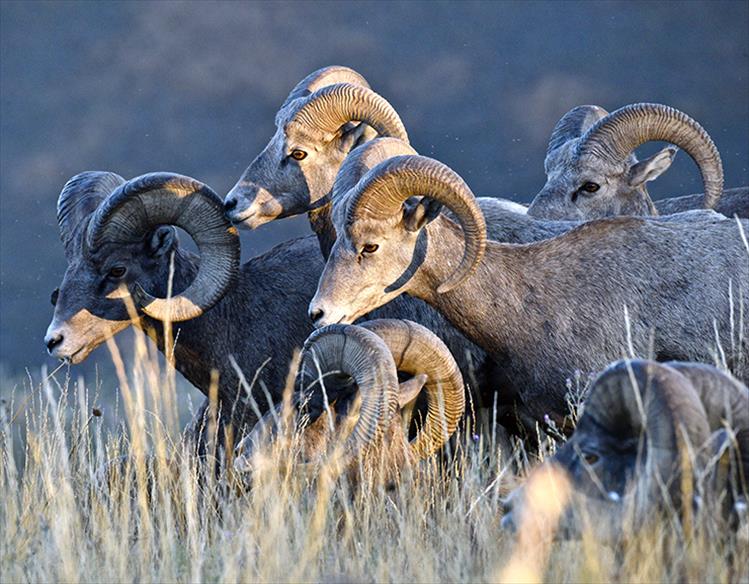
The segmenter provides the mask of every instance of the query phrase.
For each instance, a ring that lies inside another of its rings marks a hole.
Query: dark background
[[[86,169],[112,170],[127,178],[154,170],[176,171],[206,181],[223,196],[274,131],[273,115],[293,85],[312,70],[328,64],[346,64],[358,70],[400,111],[416,149],[445,161],[463,175],[478,195],[501,195],[526,203],[544,183],[543,160],[548,135],[559,116],[575,105],[592,102],[610,110],[635,101],[660,101],[686,111],[706,127],[722,152],[728,187],[749,183],[749,2],[633,2],[352,3],[44,3],[1,2],[0,287],[0,366],[11,375],[46,362],[42,338],[52,313],[48,296],[64,273],[65,263],[55,221],[55,202],[67,178]],[[306,218],[277,222],[243,237],[243,257],[258,254],[279,241],[308,232]],[[655,196],[701,192],[698,172],[682,153],[670,171],[650,189]],[[86,365],[110,360],[105,349],[96,352]]]

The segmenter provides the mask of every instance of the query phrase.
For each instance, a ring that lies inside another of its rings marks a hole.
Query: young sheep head
[[[51,356],[76,364],[84,360],[93,349],[132,323],[132,316],[174,321],[187,320],[198,316],[218,302],[233,283],[239,262],[239,245],[236,230],[224,219],[221,199],[205,185],[188,177],[165,173],[149,174],[127,181],[109,172],[86,172],[73,177],[63,188],[58,201],[58,222],[68,264],[61,286],[53,292],[54,315],[44,340]],[[198,246],[202,258],[195,280],[184,290],[176,290],[173,297],[166,299],[171,258],[179,245],[176,232],[172,225],[179,226],[191,235]]]
[[[546,183],[527,210],[529,215],[540,218],[558,220],[587,220],[618,215],[658,215],[645,184],[655,179],[669,168],[677,151],[676,147],[668,146],[649,158],[638,162],[632,151],[645,142],[656,140],[668,141],[684,149],[698,165],[704,182],[706,208],[713,208],[722,194],[723,169],[717,148],[707,133],[697,122],[678,110],[659,104],[638,103],[626,106],[610,114],[598,106],[579,106],[566,113],[555,127],[550,140],[545,161]]]
[[[407,133],[398,115],[386,100],[371,90],[363,77],[349,68],[333,66],[316,71],[300,82],[289,95],[276,116],[276,132],[264,149],[249,166],[225,199],[226,216],[233,222],[250,229],[274,220],[307,212],[325,204],[340,165],[351,150],[376,135],[393,136],[408,142]]]
[[[297,426],[302,428],[298,445],[303,462],[295,467],[295,472],[317,471],[322,464],[337,463],[339,469],[356,475],[359,466],[389,479],[394,477],[403,466],[432,455],[440,449],[455,430],[465,408],[463,381],[457,365],[446,346],[431,331],[411,321],[384,319],[366,322],[362,326],[332,325],[314,332],[305,344],[297,377],[297,389],[292,407]],[[282,435],[284,413],[282,404],[265,416],[238,446],[234,469],[241,472],[253,472],[263,465],[263,450]],[[399,412],[415,400],[423,387],[426,393],[428,409],[423,426],[409,445]],[[356,419],[348,438],[343,437],[341,428],[352,427],[343,421],[349,415]],[[398,385],[398,372],[414,377]],[[330,451],[335,452],[337,446],[340,452],[338,459],[330,459]],[[350,404],[357,398],[361,401],[358,409]]]
[[[422,156],[397,156],[382,162],[365,175],[350,192],[334,204],[334,222],[338,236],[320,280],[317,292],[310,304],[309,315],[317,327],[338,322],[348,323],[412,289],[426,259],[431,237],[440,237],[439,229],[430,233],[425,227],[438,216],[447,229],[458,227],[440,213],[442,205],[451,210],[463,229],[465,244],[462,259],[445,258],[453,273],[444,282],[426,282],[427,286],[438,294],[447,292],[464,282],[476,269],[482,258],[486,243],[486,225],[480,208],[469,188],[457,174],[442,163]]]
[[[531,473],[529,485],[533,492],[533,483],[549,469],[562,477],[558,482],[567,501],[555,527],[558,537],[574,538],[591,529],[601,541],[613,541],[629,529],[637,528],[663,511],[677,511],[694,502],[683,498],[686,493],[684,478],[692,478],[695,485],[707,462],[705,447],[710,445],[711,432],[720,431],[725,423],[743,432],[749,425],[749,395],[746,388],[728,376],[709,366],[694,364],[677,364],[673,366],[640,360],[617,362],[607,369],[594,381],[580,421],[572,437],[549,461]],[[505,503],[504,527],[516,531],[544,518],[533,516],[538,506],[528,495],[528,488],[524,485],[514,491]],[[742,450],[749,446],[743,437]],[[553,497],[553,492],[542,496]]]

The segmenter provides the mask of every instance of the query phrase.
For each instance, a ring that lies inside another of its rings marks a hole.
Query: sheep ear
[[[414,401],[422,389],[427,380],[427,374],[420,374],[404,382],[400,383],[399,387],[398,402],[400,408],[404,408],[409,404]]]
[[[162,225],[153,231],[148,241],[148,248],[149,252],[152,257],[161,257],[171,252],[177,246],[178,237],[174,227]]]
[[[678,150],[675,146],[668,146],[649,158],[638,162],[631,167],[629,174],[629,184],[632,186],[639,186],[646,182],[654,180],[670,167]]]
[[[349,122],[343,125],[339,131],[340,135],[340,149],[344,152],[349,152],[361,144],[364,137],[372,133],[367,131],[369,127],[367,124],[356,122]]]
[[[404,203],[403,212],[403,221],[407,230],[414,232],[420,230],[428,223],[435,219],[440,213],[443,205],[430,197],[423,197],[417,202],[413,203],[409,201]]]

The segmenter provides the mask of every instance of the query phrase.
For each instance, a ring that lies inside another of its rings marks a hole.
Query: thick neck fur
[[[237,374],[229,359],[231,355],[241,369],[261,413],[267,411],[266,390],[273,401],[278,401],[282,395],[294,349],[300,347],[313,328],[306,315],[307,301],[301,302],[297,297],[311,298],[317,280],[313,277],[304,277],[304,273],[319,274],[322,265],[314,240],[308,239],[289,241],[242,265],[235,285],[219,303],[199,318],[173,324],[175,368],[205,395],[209,394],[212,370],[218,372],[218,393],[222,414],[233,410],[231,418],[243,425],[252,426],[256,417]],[[179,248],[175,255],[174,293],[185,289],[197,273],[198,257]],[[164,328],[162,322],[144,317],[140,326],[149,332],[160,351],[164,352]],[[165,295],[168,270],[168,261],[159,280],[164,282],[164,290],[153,290],[157,295]],[[298,275],[289,277],[289,271]]]
[[[311,229],[317,237],[322,255],[326,261],[329,256],[332,248],[336,240],[337,234],[331,218],[332,204],[329,200],[327,203],[315,209],[309,210],[308,215]]]

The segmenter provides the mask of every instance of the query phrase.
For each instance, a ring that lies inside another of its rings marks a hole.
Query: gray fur
[[[727,216],[749,217],[749,197],[728,201],[716,200],[721,191],[723,178],[720,157],[707,132],[686,114],[660,104],[632,104],[610,114],[598,106],[579,106],[569,111],[558,123],[551,136],[544,165],[547,179],[543,188],[535,197],[527,212],[537,218],[564,220],[587,220],[620,215],[655,215],[711,206]],[[670,199],[654,204],[647,190],[647,182],[654,180],[669,168],[677,152],[677,147],[669,145],[647,159],[639,161],[632,150],[638,145],[652,139],[663,139],[683,145],[700,166],[706,188],[710,189],[711,198],[707,205],[702,197]],[[599,188],[591,193],[584,186],[590,182]],[[614,143],[623,140],[630,145],[623,150],[621,144],[616,148]],[[596,145],[595,140],[603,141]]]
[[[244,392],[228,356],[233,356],[249,383],[258,375],[252,392],[263,414],[267,408],[262,386],[266,387],[274,402],[280,401],[293,351],[302,345],[313,329],[307,315],[307,308],[324,265],[316,240],[312,236],[287,242],[241,266],[236,285],[206,314],[193,320],[172,324],[178,341],[175,349],[176,367],[199,390],[208,395],[212,369],[219,373],[219,398],[224,421],[234,422],[236,438],[239,428],[251,427],[257,418],[246,401],[237,399]],[[93,251],[84,245],[85,226],[96,208],[90,208],[69,247],[71,252],[45,343],[63,334],[63,340],[49,351],[54,356],[78,364],[107,339],[131,325],[123,301],[110,297],[121,283],[108,280],[106,275],[113,264],[128,266],[127,279],[139,280],[146,290],[157,296],[165,297],[170,257],[174,251],[174,294],[184,290],[197,273],[198,257],[182,248],[173,228],[163,226],[144,236],[142,242],[120,247],[109,246]],[[436,311],[421,301],[405,297],[372,314],[371,318],[405,318],[424,324],[444,341],[456,359],[467,382],[491,397],[494,386],[486,369],[488,365],[484,352],[469,342]],[[159,348],[163,350],[163,328],[160,322],[141,315],[137,326],[154,331]],[[195,423],[201,426],[207,409],[205,403]]]
[[[498,365],[498,379],[506,390],[517,393],[534,419],[543,420],[546,414],[560,418],[566,411],[566,380],[575,377],[575,372],[592,373],[628,353],[627,310],[634,356],[713,362],[717,351],[713,321],[734,374],[746,381],[749,370],[749,320],[739,320],[739,306],[749,307],[749,263],[736,221],[725,219],[714,213],[691,213],[691,220],[619,218],[589,222],[553,239],[527,245],[511,245],[490,241],[474,276],[451,292],[440,295],[435,290],[456,269],[464,243],[460,228],[443,214],[415,230],[405,229],[405,218],[414,211],[413,205],[403,204],[400,215],[384,221],[367,217],[347,222],[349,197],[334,206],[334,219],[339,235],[309,310],[319,327],[332,322],[348,322],[404,293],[425,300],[441,312],[474,343],[486,349]],[[377,252],[366,256],[360,253],[365,243],[379,244]],[[733,295],[733,338],[729,285]],[[749,221],[741,222],[745,231],[749,231]]]
[[[727,498],[728,507],[740,497],[745,497],[749,482],[749,439],[749,389],[730,376],[708,365],[682,362],[660,364],[644,361],[620,361],[607,368],[590,387],[588,399],[601,398],[603,392],[638,392],[644,402],[656,384],[670,384],[672,391],[669,405],[675,410],[662,412],[657,419],[632,422],[627,407],[602,413],[600,403],[585,409],[573,434],[567,442],[543,467],[561,471],[572,487],[571,501],[561,516],[556,534],[563,537],[580,537],[589,526],[601,540],[612,540],[621,535],[627,512],[626,504],[636,502],[635,516],[628,518],[642,521],[651,519],[679,500],[681,486],[679,481],[678,444],[672,450],[672,475],[663,477],[664,490],[672,490],[673,496],[667,503],[664,491],[644,492],[653,484],[644,477],[651,471],[647,462],[649,454],[642,440],[649,439],[648,424],[662,425],[667,417],[683,428],[688,440],[698,440],[690,445],[694,450],[691,462],[697,464],[694,474],[712,477],[712,481],[696,480],[696,493]],[[526,523],[524,516],[533,506],[526,496],[526,489],[523,485],[513,491],[504,503],[503,527],[514,532]],[[721,457],[724,446],[716,439],[727,430],[736,438],[728,441],[730,475],[719,477],[726,470],[713,468],[716,460],[709,460],[715,452]],[[703,408],[689,407],[692,399],[697,399]],[[708,431],[709,440],[705,442],[700,429]],[[700,450],[707,450],[707,457],[701,456]],[[642,433],[634,425],[646,427]]]
[[[714,210],[727,217],[749,218],[749,186],[725,189]],[[655,207],[660,215],[666,215],[704,207],[703,200],[704,194],[694,194],[660,200],[655,202]]]

